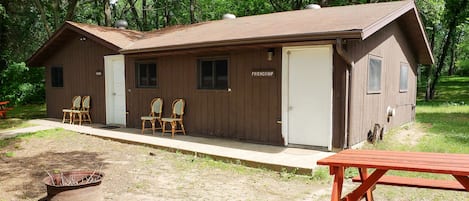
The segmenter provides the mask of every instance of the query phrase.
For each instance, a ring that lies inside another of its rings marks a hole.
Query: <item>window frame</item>
[[[158,65],[157,61],[153,60],[138,60],[140,61],[135,61],[135,88],[144,89],[154,89],[159,87],[159,81],[158,74],[159,76],[158,69]],[[140,66],[141,65],[147,65],[147,69],[146,72],[148,75],[148,82],[150,82],[150,78],[148,65],[150,65],[153,64],[155,65],[155,76],[156,82],[155,80],[155,85],[146,85],[141,85]]]
[[[409,91],[409,73],[410,65],[408,63],[402,62],[400,64],[399,81],[399,92],[401,93],[405,93]],[[403,68],[404,66],[407,70],[406,71],[406,78],[405,89],[402,89],[402,76]]]
[[[63,88],[64,86],[64,79],[63,66],[59,65],[54,65],[56,66],[51,66],[50,70],[51,82],[51,87],[54,88]],[[54,73],[58,73],[56,72],[60,72],[60,77],[59,79],[55,78],[58,76]],[[60,71],[54,70],[56,69],[60,69]]]
[[[197,80],[196,89],[198,90],[219,91],[225,91],[229,89],[230,87],[230,75],[229,77],[230,71],[229,73],[230,65],[230,58],[227,56],[215,56],[213,57],[201,57],[197,59],[197,67],[196,72]],[[202,67],[202,62],[204,62],[205,61],[211,61],[212,63],[212,73],[213,71],[212,80],[211,79],[213,88],[203,88],[201,83],[202,73],[201,69]],[[224,88],[217,88],[216,85],[217,76],[216,73],[216,68],[214,64],[215,61],[219,61],[221,60],[225,60],[227,65],[226,66],[226,87]]]
[[[368,57],[367,68],[367,94],[381,94],[382,92],[383,70],[384,60],[382,57],[370,54]],[[381,66],[380,64],[379,81],[379,89],[377,90],[371,90],[370,87],[370,78],[371,60],[373,60],[371,59],[380,61]]]

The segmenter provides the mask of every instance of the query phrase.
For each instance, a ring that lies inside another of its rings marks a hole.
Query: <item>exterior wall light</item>
[[[274,48],[269,48],[267,52],[267,59],[268,61],[272,61],[272,59],[274,55],[275,51],[274,52]]]

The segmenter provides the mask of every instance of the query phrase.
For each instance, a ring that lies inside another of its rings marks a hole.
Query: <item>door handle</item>
[[[114,92],[111,94],[115,96],[117,94]]]

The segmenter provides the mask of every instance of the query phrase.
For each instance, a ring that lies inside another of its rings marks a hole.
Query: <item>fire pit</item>
[[[47,188],[47,199],[51,201],[58,201],[62,200],[73,201],[79,201],[83,200],[92,201],[100,201],[104,200],[104,196],[100,187],[101,181],[105,173],[93,171],[70,171],[68,172],[64,172],[51,174],[43,180]]]

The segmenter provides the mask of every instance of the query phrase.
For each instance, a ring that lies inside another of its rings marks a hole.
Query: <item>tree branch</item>
[[[44,27],[48,35],[48,37],[50,37],[52,36],[52,32],[49,26],[46,15],[44,9],[41,4],[39,0],[34,0],[34,2],[36,6],[36,7],[40,13],[41,19],[42,23],[43,21]]]

